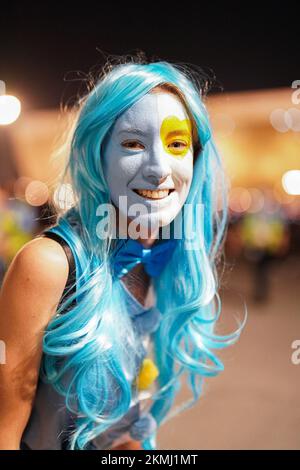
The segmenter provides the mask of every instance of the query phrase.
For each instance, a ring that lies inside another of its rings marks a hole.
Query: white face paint
[[[154,221],[161,227],[169,224],[179,213],[188,195],[193,175],[193,152],[191,130],[191,124],[187,113],[179,98],[167,92],[160,91],[153,93],[149,93],[136,103],[118,118],[110,132],[104,151],[104,174],[109,188],[111,200],[119,209],[121,215],[127,217],[129,208],[135,204],[143,204],[148,213],[140,219],[141,225],[150,227],[149,222]],[[126,196],[127,204],[127,210],[121,206],[119,196]],[[151,190],[157,192],[138,194],[136,190]]]

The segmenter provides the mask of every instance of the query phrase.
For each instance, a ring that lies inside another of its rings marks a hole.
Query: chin
[[[161,227],[159,213],[153,213],[150,215],[143,215],[134,219],[131,219],[130,226],[131,233],[128,234],[133,238],[138,234],[140,238],[145,239],[152,237],[157,235],[160,227]]]

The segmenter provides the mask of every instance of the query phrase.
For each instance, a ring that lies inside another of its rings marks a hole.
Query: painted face
[[[149,226],[149,222],[158,223],[160,227],[169,224],[180,211],[187,197],[193,176],[193,152],[191,123],[185,108],[178,97],[166,92],[160,91],[153,93],[149,93],[136,103],[118,118],[110,132],[104,150],[104,174],[109,188],[111,200],[123,216],[131,216],[128,212],[133,205],[142,204],[146,213],[140,219],[141,225]],[[126,196],[127,207],[121,207],[119,196]]]

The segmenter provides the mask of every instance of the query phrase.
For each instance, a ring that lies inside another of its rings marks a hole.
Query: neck
[[[137,241],[141,243],[145,248],[149,248],[150,247],[154,244],[157,239],[157,234],[158,234],[157,232],[155,237],[146,238],[140,238],[142,237],[137,238]]]
[[[128,289],[141,304],[145,306],[145,301],[150,285],[150,276],[146,273],[142,264],[139,264],[133,268],[129,273],[122,277],[122,280],[125,284]]]
[[[123,216],[123,214],[120,214],[119,210],[115,205],[117,215],[116,218],[117,229],[117,233],[122,234],[122,236],[126,236],[128,238],[132,238],[128,232],[129,225],[133,221],[128,217]],[[158,238],[159,232],[159,227],[158,229],[152,232],[150,236],[144,237],[146,236],[137,236],[139,237],[134,239],[142,244],[145,248],[148,248],[152,246]],[[140,229],[140,226],[136,227]],[[149,230],[146,231],[149,233]],[[142,230],[140,230],[141,234]]]

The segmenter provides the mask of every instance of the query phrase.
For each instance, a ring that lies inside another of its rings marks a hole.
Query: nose
[[[143,177],[154,185],[157,186],[163,183],[171,174],[171,169],[169,165],[167,157],[162,149],[155,149],[149,153],[147,160],[144,166],[142,171],[143,173]]]

